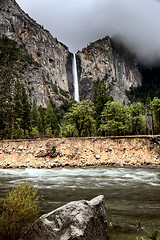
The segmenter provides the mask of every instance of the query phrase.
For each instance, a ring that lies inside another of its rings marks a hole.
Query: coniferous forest
[[[57,108],[49,97],[48,106],[44,108],[41,106],[37,107],[36,102],[37,101],[29,102],[27,90],[21,80],[24,70],[28,64],[38,68],[38,63],[33,60],[31,56],[26,53],[23,47],[20,49],[16,42],[4,36],[0,39],[0,126],[0,139],[10,139],[48,137],[54,136],[59,137],[78,137],[101,136],[140,135],[159,134],[160,128],[160,92],[159,87],[157,84],[159,77],[159,67],[154,72],[154,77],[152,71],[141,69],[142,72],[146,79],[142,86],[127,93],[131,103],[127,105],[122,104],[118,101],[109,96],[103,79],[96,81],[94,85],[92,100],[84,100],[80,102],[64,103],[61,107]]]

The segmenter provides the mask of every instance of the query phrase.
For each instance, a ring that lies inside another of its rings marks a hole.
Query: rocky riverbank
[[[26,140],[4,141],[0,141],[0,168],[46,168],[69,167],[106,167],[113,166],[117,167],[121,166],[150,167],[160,167],[160,157],[157,152],[157,148],[159,147],[159,140],[155,137],[143,137],[139,138],[135,137],[124,137],[118,138],[56,138],[46,139]]]

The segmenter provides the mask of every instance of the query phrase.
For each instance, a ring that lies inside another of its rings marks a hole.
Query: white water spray
[[[73,54],[73,63],[72,68],[73,72],[74,84],[74,97],[75,101],[79,101],[79,91],[78,80],[77,67],[76,60],[76,56],[77,55]]]

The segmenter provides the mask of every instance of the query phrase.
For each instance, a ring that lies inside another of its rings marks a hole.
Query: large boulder
[[[101,195],[89,201],[84,200],[71,202],[51,212],[40,217],[28,230],[19,240],[83,240],[107,240],[107,227],[106,210],[104,197],[105,196]]]

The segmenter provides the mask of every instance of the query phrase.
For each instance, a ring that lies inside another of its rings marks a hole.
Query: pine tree
[[[0,39],[0,67],[1,65],[0,72],[0,101],[2,105],[2,111],[0,115],[3,115],[5,111],[6,113],[6,119],[5,117],[6,126],[9,132],[10,138],[11,140],[13,137],[12,129],[13,113],[13,105],[14,105],[13,101],[15,86],[15,82],[18,77],[18,73],[14,67],[16,61],[17,61],[19,53],[17,46],[17,44],[13,41],[4,36]]]
[[[30,130],[31,128],[31,108],[29,103],[27,94],[25,89],[23,85],[22,88],[22,122],[21,124],[23,125],[21,125],[25,135],[26,130]]]
[[[41,137],[43,137],[46,132],[47,125],[46,122],[46,109],[41,106],[38,108],[38,127],[37,125],[38,129],[39,134],[40,132]]]
[[[154,128],[155,133],[158,133],[159,135],[160,129],[160,99],[157,97],[155,97],[152,102],[151,104],[152,104],[153,115],[155,130]]]
[[[27,95],[26,90],[23,84],[18,81],[17,81],[15,85],[14,105],[14,122],[18,120],[19,124],[20,124],[20,128],[23,129],[24,137],[26,133],[26,130],[30,130],[31,126],[31,110]]]
[[[130,120],[131,126],[131,132],[134,136],[136,134],[140,134],[144,133],[145,125],[145,120],[144,107],[143,103],[139,102],[136,102],[132,104],[129,107]]]
[[[49,99],[46,111],[46,122],[48,126],[51,130],[52,134],[55,134],[56,129],[57,131],[59,130],[58,127],[59,129],[58,124],[58,119],[56,113],[55,108],[51,100]]]
[[[94,104],[95,110],[95,115],[94,117],[96,121],[96,125],[97,129],[99,128],[101,120],[101,114],[104,108],[105,103],[107,103],[107,101],[112,101],[113,99],[113,98],[109,96],[107,90],[104,80],[99,80],[96,82],[95,83],[93,91],[93,95],[92,99]]]
[[[148,96],[145,102],[145,107],[146,123],[146,134],[152,134],[153,136],[154,130],[153,114],[152,105],[151,98]]]
[[[33,128],[38,126],[38,111],[36,103],[36,102],[34,99],[31,111],[31,127]]]

